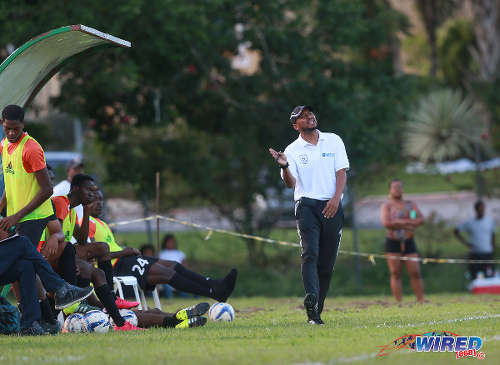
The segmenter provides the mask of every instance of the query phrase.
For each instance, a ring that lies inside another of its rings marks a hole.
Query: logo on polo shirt
[[[322,157],[333,157],[335,154],[333,152],[330,152],[326,153],[322,153]]]
[[[299,155],[299,158],[302,164],[304,164],[304,165],[308,163],[308,156],[305,154],[301,154],[303,155]]]

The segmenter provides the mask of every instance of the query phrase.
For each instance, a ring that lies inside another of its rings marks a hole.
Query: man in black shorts
[[[211,279],[190,270],[175,261],[160,260],[152,257],[142,256],[136,248],[128,248],[122,249],[115,241],[113,233],[107,224],[98,217],[102,214],[103,204],[103,193],[99,191],[95,193],[96,201],[90,205],[89,236],[91,241],[105,242],[109,245],[114,268],[115,276],[135,276],[143,290],[153,290],[156,284],[168,284],[181,291],[212,298],[224,303],[234,290],[238,270],[232,269],[228,275],[222,279],[218,280]]]
[[[393,179],[389,185],[389,200],[381,206],[381,218],[382,224],[386,229],[386,237],[385,250],[391,277],[390,283],[392,292],[396,301],[401,302],[402,298],[402,262],[401,257],[418,258],[418,254],[416,248],[414,240],[414,229],[425,222],[422,214],[415,203],[411,201],[405,201],[403,198],[403,183],[398,179]],[[420,271],[420,265],[419,261],[413,260],[405,260],[408,273],[410,277],[412,287],[418,302],[423,302],[424,289]]]

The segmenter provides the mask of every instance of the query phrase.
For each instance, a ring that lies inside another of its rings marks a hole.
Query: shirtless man
[[[386,229],[385,255],[386,255],[391,277],[390,283],[392,292],[397,302],[401,302],[402,298],[402,271],[403,261],[400,257],[417,258],[418,254],[414,239],[414,229],[424,223],[424,218],[414,201],[408,201],[403,199],[403,183],[398,179],[393,179],[389,185],[389,200],[381,206],[381,218],[382,224]],[[410,277],[412,287],[418,302],[423,302],[424,292],[420,269],[420,265],[419,261],[405,260],[408,273]]]

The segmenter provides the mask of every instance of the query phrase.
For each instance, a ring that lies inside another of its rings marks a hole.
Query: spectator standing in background
[[[495,237],[496,229],[494,220],[490,217],[485,215],[485,206],[484,202],[479,200],[474,205],[476,217],[463,223],[454,230],[454,233],[460,242],[470,248],[469,259],[474,260],[493,260],[495,251]],[[476,263],[469,265],[469,269],[472,279],[476,278],[478,273],[482,272],[486,277],[494,275],[494,268],[492,264],[480,264]],[[465,232],[469,240],[467,240],[461,235]]]

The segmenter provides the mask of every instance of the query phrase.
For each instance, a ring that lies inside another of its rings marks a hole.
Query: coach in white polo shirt
[[[341,238],[341,233],[344,217],[341,203],[341,199],[346,182],[346,171],[350,166],[342,139],[337,134],[320,132],[317,128],[317,121],[311,106],[298,106],[293,109],[290,119],[293,128],[299,132],[299,137],[285,149],[284,153],[269,149],[271,154],[281,168],[281,175],[287,188],[294,188],[295,213],[302,249],[302,277],[306,295],[304,301],[309,323],[314,324],[324,324],[320,317],[328,290]]]

